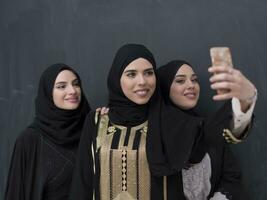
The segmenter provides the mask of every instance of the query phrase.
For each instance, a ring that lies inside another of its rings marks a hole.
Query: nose
[[[67,90],[69,94],[75,94],[77,92],[75,87],[71,85],[67,88],[69,89]]]
[[[146,82],[146,80],[144,76],[143,75],[139,75],[138,78],[138,84],[140,85],[144,85]]]
[[[192,89],[196,86],[195,85],[191,80],[188,80],[187,83],[187,87],[191,89]]]

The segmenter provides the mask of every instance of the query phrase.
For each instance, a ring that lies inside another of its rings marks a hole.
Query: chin
[[[139,105],[142,105],[147,104],[150,98],[146,99],[138,99],[133,102],[137,104]]]
[[[74,110],[78,108],[79,104],[77,105],[68,105],[63,108],[66,110]]]

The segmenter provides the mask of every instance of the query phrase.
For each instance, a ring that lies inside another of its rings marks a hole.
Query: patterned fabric
[[[214,195],[211,199],[210,197],[210,200],[228,200],[228,198],[223,194],[219,192],[214,193]]]
[[[192,166],[188,169],[183,169],[182,171],[183,183],[184,193],[187,199],[190,200],[206,200],[210,192],[211,186],[210,182],[211,174],[211,165],[210,156],[206,153],[202,161],[199,163]]]
[[[145,148],[146,144],[147,122],[137,126],[131,127],[126,127],[113,124],[110,123],[108,116],[102,116],[100,120],[97,139],[97,153],[100,165],[100,200],[132,200],[136,199],[141,200],[146,200],[150,199],[150,174],[147,161]]]

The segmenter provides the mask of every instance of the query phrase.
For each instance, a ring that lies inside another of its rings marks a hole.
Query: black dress
[[[81,81],[77,73],[67,65],[59,63],[48,67],[43,73],[40,79],[38,93],[35,102],[35,117],[33,123],[20,134],[16,141],[11,161],[5,195],[5,200],[64,200],[68,198],[69,190],[72,178],[72,173],[73,169],[82,128],[85,117],[90,110],[90,107],[86,99],[82,90]],[[57,75],[64,70],[69,70],[75,74],[80,84],[81,92],[81,101],[77,109],[71,110],[66,110],[56,107],[53,101],[52,93]]]
[[[68,198],[70,184],[72,179],[71,176],[73,169],[75,160],[75,156],[77,147],[73,148],[65,148],[50,141],[40,133],[38,135],[35,130],[28,128],[17,138],[15,145],[11,162],[8,186],[5,199],[16,200],[22,200],[26,199],[37,200],[64,200]]]

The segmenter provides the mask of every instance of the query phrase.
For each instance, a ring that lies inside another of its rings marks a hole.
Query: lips
[[[187,92],[189,93],[185,93],[184,96],[191,99],[195,99],[196,97],[196,93],[194,92]]]
[[[74,97],[65,99],[67,101],[71,103],[79,103],[79,98],[77,97]]]
[[[141,90],[136,90],[135,93],[136,94],[141,97],[146,97],[149,91],[149,89],[139,89]]]

